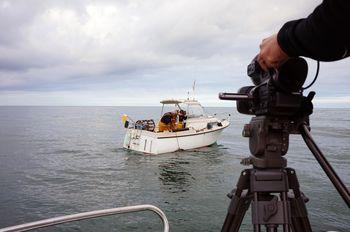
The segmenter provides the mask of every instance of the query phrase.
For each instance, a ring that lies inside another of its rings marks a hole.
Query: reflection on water
[[[224,155],[227,155],[227,150],[229,149],[224,146],[216,143],[210,146],[192,150],[192,152],[197,153],[198,153],[199,156],[201,161],[205,163],[205,165],[217,165],[223,162],[222,158],[223,158]]]
[[[190,163],[181,159],[182,158],[173,158],[171,159],[163,162],[159,164],[159,168],[160,172],[159,174],[159,178],[162,184],[167,187],[168,190],[173,193],[181,192],[185,192],[190,188],[191,182],[191,181],[195,179],[190,173],[188,170],[189,166]]]
[[[181,151],[171,154],[167,154],[164,156],[171,156],[167,159],[166,159],[159,163],[158,167],[160,172],[159,173],[159,179],[162,185],[166,186],[169,191],[175,193],[188,191],[191,187],[191,183],[195,182],[196,178],[196,173],[203,168],[206,168],[222,164],[222,157],[226,151],[225,147],[221,145],[214,144],[212,146],[185,151]]]

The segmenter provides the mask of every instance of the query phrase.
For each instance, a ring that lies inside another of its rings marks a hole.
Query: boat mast
[[[192,97],[194,101],[195,99],[195,90],[196,80],[194,80],[192,88],[193,92],[193,97]]]

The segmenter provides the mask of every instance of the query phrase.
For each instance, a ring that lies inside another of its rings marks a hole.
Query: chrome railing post
[[[70,222],[83,220],[118,214],[136,212],[145,211],[149,210],[157,214],[161,219],[163,223],[163,232],[169,232],[169,224],[165,214],[162,210],[155,206],[151,205],[137,205],[135,206],[130,206],[115,208],[100,210],[86,212],[75,214],[63,216],[56,217],[42,220],[9,227],[4,228],[0,229],[0,232],[18,232],[27,231],[40,228],[66,223]]]

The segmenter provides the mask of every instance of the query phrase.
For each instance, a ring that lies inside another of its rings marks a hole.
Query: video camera
[[[288,116],[293,116],[300,117],[312,114],[312,105],[311,100],[316,93],[312,92],[306,97],[302,95],[302,87],[306,79],[308,68],[306,61],[302,58],[299,57],[290,59],[281,66],[279,70],[269,69],[266,73],[260,66],[257,61],[257,57],[256,56],[248,66],[247,73],[255,86],[246,86],[239,89],[238,93],[220,93],[218,97],[222,100],[237,100],[237,109],[239,113],[251,115]]]
[[[306,61],[300,57],[288,59],[278,70],[272,69],[265,71],[260,67],[256,56],[248,66],[247,72],[254,85],[242,87],[237,93],[220,93],[219,98],[223,100],[236,100],[238,113],[254,115],[248,124],[244,125],[242,136],[249,138],[249,148],[251,155],[241,161],[242,165],[252,165],[253,167],[242,171],[235,189],[228,196],[232,199],[222,228],[222,232],[238,231],[246,211],[251,203],[252,213],[252,220],[254,227],[254,231],[260,231],[260,226],[264,225],[267,231],[276,231],[279,225],[283,225],[283,231],[300,231],[311,232],[312,228],[307,215],[306,205],[307,199],[299,188],[299,183],[294,169],[287,167],[287,159],[284,157],[288,152],[290,134],[301,134],[305,142],[319,163],[346,203],[350,208],[350,192],[338,176],[310,135],[309,116],[313,110],[312,100],[316,92],[310,92],[307,97],[303,96],[303,91],[311,86],[317,78],[319,69],[318,61],[315,79],[306,87],[302,88],[307,76],[308,68]]]
[[[248,159],[241,161],[245,164],[253,164],[254,167],[265,168],[277,168],[286,166],[286,159],[282,157],[287,153],[289,145],[289,134],[300,134],[300,127],[304,124],[309,124],[309,116],[313,110],[312,100],[315,94],[311,91],[307,97],[303,96],[303,85],[307,77],[308,67],[304,59],[299,57],[290,59],[281,66],[278,70],[272,69],[265,71],[261,68],[255,56],[252,62],[248,65],[247,72],[252,81],[255,86],[246,86],[239,89],[238,93],[220,93],[219,98],[223,100],[237,100],[237,111],[243,114],[256,115],[251,119],[250,123],[245,125],[242,134],[245,137],[249,137],[249,146],[252,156]]]

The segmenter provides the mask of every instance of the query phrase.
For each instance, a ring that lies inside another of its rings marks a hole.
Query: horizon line
[[[143,106],[137,105],[0,105],[0,107],[163,107],[160,105],[147,105]],[[336,107],[318,106],[314,106],[314,109],[319,109],[317,108],[326,109],[350,109],[350,107],[349,106],[339,107],[340,106]],[[208,106],[202,105],[202,107],[207,108],[232,108],[236,109],[236,106]]]

